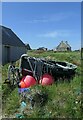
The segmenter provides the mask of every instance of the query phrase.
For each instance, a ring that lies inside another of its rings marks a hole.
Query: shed
[[[22,54],[26,53],[26,49],[25,45],[15,33],[9,28],[2,26],[0,26],[0,36],[3,36],[1,37],[0,38],[0,48],[2,52],[0,52],[0,58],[1,56],[0,63],[0,64],[5,65],[3,64],[9,63],[9,62],[18,60]]]
[[[56,51],[71,51],[71,47],[68,43],[67,41],[61,41],[59,45],[53,50]]]
[[[43,47],[40,47],[36,50],[40,50],[47,51],[47,48]]]

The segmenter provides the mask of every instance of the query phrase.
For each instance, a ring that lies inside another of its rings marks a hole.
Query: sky
[[[54,49],[62,40],[64,41],[68,41],[68,42],[72,48],[72,50],[75,50],[80,49],[81,45],[81,3],[79,2],[3,2],[2,5],[2,25],[12,29],[17,36],[25,43],[29,43],[32,49],[36,49],[40,47],[45,47],[49,49]]]

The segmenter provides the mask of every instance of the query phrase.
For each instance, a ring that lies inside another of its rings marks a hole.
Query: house
[[[47,48],[43,47],[41,47],[36,50],[40,50],[47,51]]]
[[[71,47],[68,43],[67,41],[61,41],[59,45],[53,50],[56,51],[71,51]]]
[[[0,52],[1,50],[0,55],[0,64],[4,65],[5,64],[9,62],[18,60],[22,54],[26,53],[26,49],[25,45],[15,33],[9,28],[2,26],[0,26],[0,37],[1,35],[0,40]]]

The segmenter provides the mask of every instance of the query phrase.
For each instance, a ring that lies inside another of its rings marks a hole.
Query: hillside
[[[41,107],[40,105],[36,105],[33,109],[30,109],[30,105],[29,101],[26,100],[26,107],[24,111],[25,113],[23,114],[24,118],[80,118],[82,117],[81,110],[81,67],[80,56],[80,52],[61,52],[45,51],[47,52],[41,51],[36,51],[30,50],[32,51],[28,51],[27,55],[28,54],[29,56],[38,57],[49,59],[57,61],[65,61],[70,62],[78,66],[77,68],[75,77],[69,82],[65,80],[66,81],[58,81],[57,85],[56,82],[53,85],[49,86],[42,87],[41,85],[37,85],[30,88],[31,93],[32,92],[35,92],[35,90],[41,91],[43,93],[47,94],[46,103]],[[17,87],[13,88],[6,84],[2,84],[2,107],[3,117],[14,118],[16,117],[16,114],[20,113],[21,109],[20,111],[21,95],[20,97],[18,93],[18,89]],[[4,83],[4,81],[7,77],[7,72],[8,64],[2,67],[2,83]],[[19,61],[18,60],[15,64],[17,67],[19,63]]]

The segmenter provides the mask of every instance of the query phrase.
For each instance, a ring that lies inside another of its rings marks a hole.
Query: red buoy
[[[41,79],[39,83],[41,83],[43,85],[49,85],[53,84],[54,81],[52,76],[46,73],[46,75],[45,73],[42,77],[42,81]]]
[[[24,80],[24,82],[26,85],[26,87],[28,87],[32,86],[36,84],[36,82],[35,78],[29,75],[27,75]]]

